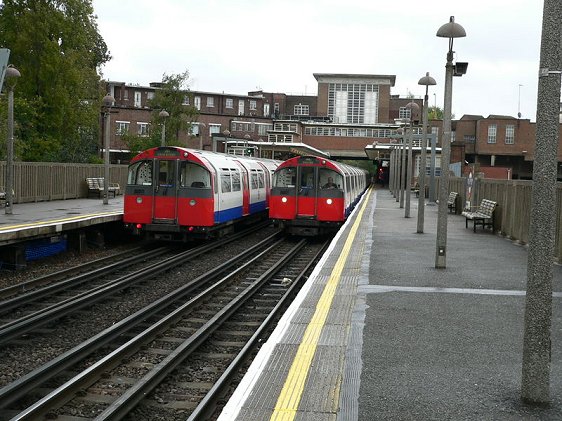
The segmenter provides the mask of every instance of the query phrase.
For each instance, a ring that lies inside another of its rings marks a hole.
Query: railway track
[[[140,251],[131,256],[124,255],[122,260],[113,261],[109,265],[107,258],[74,268],[46,276],[52,279],[59,279],[59,282],[53,282],[48,285],[0,302],[0,346],[63,317],[70,315],[74,312],[92,305],[101,300],[111,296],[170,269],[241,238],[258,228],[253,229],[185,251],[172,247],[161,247],[141,253]],[[25,283],[33,286],[44,283],[44,277]]]
[[[297,243],[272,236],[148,306],[54,360],[0,389],[0,417],[20,420],[59,416],[74,417],[78,419],[183,419],[191,413],[191,419],[205,419],[214,409],[244,362],[289,300],[300,287],[302,281],[318,259],[326,244],[310,244],[303,240]],[[103,356],[99,352],[101,346],[111,351]],[[51,378],[66,379],[62,385]],[[78,372],[72,378],[64,374]],[[95,350],[97,360],[91,359]]]

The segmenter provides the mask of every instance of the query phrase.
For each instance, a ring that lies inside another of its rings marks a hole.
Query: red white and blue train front
[[[261,214],[267,216],[271,174],[277,166],[276,161],[238,156],[174,147],[159,147],[144,151],[131,160],[124,200],[124,224],[136,234],[146,234],[149,238],[184,241],[193,238],[206,238],[214,234],[222,234],[231,230],[234,222]]]
[[[284,228],[288,233],[297,235],[312,236],[336,231],[344,222],[368,185],[368,173],[361,169],[323,158],[311,156],[299,156],[285,161],[275,170],[271,194],[269,215],[274,222]]]

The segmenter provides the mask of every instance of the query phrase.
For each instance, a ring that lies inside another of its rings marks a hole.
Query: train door
[[[250,214],[250,205],[249,176],[248,171],[240,161],[236,161],[241,170],[242,176],[242,213],[244,216]]]
[[[304,217],[313,216],[316,214],[317,198],[317,184],[316,167],[310,166],[300,166],[299,168],[297,192],[297,217]]]
[[[164,221],[175,222],[177,219],[177,160],[164,160],[155,160],[155,170],[156,178],[154,186],[153,219],[156,221]]]

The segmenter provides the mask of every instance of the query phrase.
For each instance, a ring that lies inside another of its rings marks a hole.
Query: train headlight
[[[332,199],[327,199],[326,202],[329,206],[330,205],[333,203]]]
[[[142,197],[137,197],[136,199],[136,203],[138,204],[142,204],[143,200]]]
[[[282,197],[281,201],[284,203],[288,202],[287,201],[287,198],[286,197]]]
[[[193,206],[196,204],[196,200],[195,199],[191,199],[189,202],[190,205]]]

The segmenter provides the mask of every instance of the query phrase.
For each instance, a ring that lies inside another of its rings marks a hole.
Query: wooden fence
[[[497,202],[498,206],[494,214],[495,227],[499,234],[522,244],[528,243],[531,211],[531,203],[532,181],[526,180],[506,180],[484,179],[474,179],[471,192],[472,197],[470,201],[473,206],[477,206],[482,199],[489,199]],[[557,183],[556,194],[555,258],[562,264],[562,183]],[[467,179],[459,177],[450,177],[449,186],[449,191],[455,191],[459,193],[462,205],[458,211],[466,206],[468,187]]]
[[[13,182],[14,198],[14,204],[21,203],[80,198],[89,196],[85,179],[89,177],[104,177],[104,164],[45,163],[27,162],[15,162],[14,167],[14,178]],[[127,165],[110,165],[110,182],[119,183],[123,191],[127,178]],[[0,186],[5,186],[6,162],[2,161],[0,165]]]

